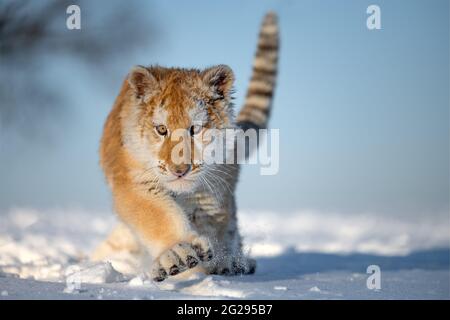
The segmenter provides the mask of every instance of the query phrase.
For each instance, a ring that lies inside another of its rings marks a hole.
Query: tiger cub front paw
[[[161,282],[170,276],[174,276],[182,272],[195,267],[201,262],[211,260],[213,256],[212,248],[208,239],[203,237],[195,237],[191,243],[185,242],[179,243],[162,253],[153,263],[151,270],[151,278],[155,281]]]

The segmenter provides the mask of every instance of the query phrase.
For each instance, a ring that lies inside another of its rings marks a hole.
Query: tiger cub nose
[[[191,168],[191,165],[187,164],[183,164],[179,165],[174,165],[169,168],[173,175],[174,174],[176,176],[180,178],[184,176],[188,173]]]

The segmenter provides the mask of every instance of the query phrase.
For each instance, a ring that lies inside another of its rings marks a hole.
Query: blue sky
[[[110,196],[99,167],[97,150],[103,123],[127,72],[134,64],[155,64],[200,68],[221,63],[228,64],[236,74],[236,107],[241,106],[250,74],[260,20],[267,10],[274,9],[280,16],[281,38],[280,72],[270,127],[280,129],[280,173],[275,176],[259,176],[257,167],[244,167],[238,190],[238,207],[249,210],[273,210],[283,212],[305,209],[345,212],[369,212],[383,214],[418,214],[439,215],[449,210],[449,2],[444,0],[424,1],[235,1],[228,1],[141,1],[141,11],[148,10],[161,33],[156,47],[143,46],[119,59],[107,67],[114,71],[114,78],[101,70],[92,70],[72,58],[48,58],[42,79],[66,95],[65,101],[72,111],[63,118],[46,124],[51,133],[44,143],[9,132],[0,137],[1,148],[0,159],[0,209],[6,209],[12,206],[111,208]],[[366,7],[371,4],[380,5],[382,30],[369,31],[366,27]],[[91,7],[83,9],[89,19],[93,19],[109,1],[99,1]]]

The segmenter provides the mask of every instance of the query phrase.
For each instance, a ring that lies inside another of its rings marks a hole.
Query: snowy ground
[[[45,212],[27,209],[15,209],[0,216],[0,299],[202,299],[206,298],[285,299],[449,299],[449,253],[450,233],[448,219],[430,221],[424,218],[407,219],[389,218],[378,219],[373,215],[342,215],[308,212],[301,212],[282,216],[272,213],[240,213],[240,224],[249,250],[259,263],[256,275],[232,277],[193,274],[186,279],[167,280],[158,284],[153,283],[138,274],[132,275],[126,273],[122,265],[115,260],[112,264],[88,262],[88,255],[116,222],[112,214],[88,212],[80,210],[54,210]],[[369,265],[378,265],[381,269],[381,290],[368,290],[366,284],[367,277],[366,270]]]

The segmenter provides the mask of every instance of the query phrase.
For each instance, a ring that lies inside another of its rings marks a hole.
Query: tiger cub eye
[[[190,128],[190,135],[193,136],[198,133],[202,130],[202,126],[198,125],[192,125]]]
[[[167,129],[165,125],[159,125],[155,127],[156,130],[159,135],[163,136],[167,135]]]

